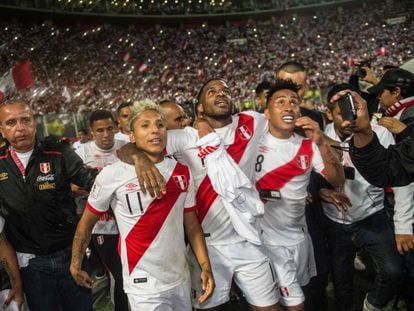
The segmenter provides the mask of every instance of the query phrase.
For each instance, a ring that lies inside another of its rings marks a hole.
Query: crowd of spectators
[[[263,78],[271,78],[277,65],[294,58],[309,68],[310,86],[315,89],[324,89],[336,82],[346,81],[350,73],[350,66],[353,62],[368,61],[375,70],[386,64],[400,65],[413,57],[412,37],[414,26],[412,20],[413,8],[405,5],[405,1],[387,1],[371,6],[366,3],[357,8],[339,8],[310,15],[292,15],[260,21],[250,21],[220,25],[194,25],[168,26],[91,24],[84,22],[33,22],[9,19],[0,21],[0,71],[4,72],[23,59],[30,58],[36,86],[20,95],[31,103],[37,113],[44,114],[89,111],[99,107],[115,109],[123,99],[133,99],[150,98],[158,101],[167,98],[175,99],[180,104],[193,102],[199,85],[205,78],[217,76],[226,78],[232,87],[236,105],[253,100],[255,87]],[[405,15],[407,22],[391,25],[386,19]]]

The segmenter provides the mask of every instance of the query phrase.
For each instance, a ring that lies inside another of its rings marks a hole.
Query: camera
[[[365,69],[360,66],[356,66],[358,67],[357,69],[357,73],[358,77],[362,79],[366,77],[367,73],[366,69]]]
[[[356,119],[357,115],[356,106],[352,96],[348,91],[346,94],[339,99],[339,106],[341,114],[343,120],[352,121]]]

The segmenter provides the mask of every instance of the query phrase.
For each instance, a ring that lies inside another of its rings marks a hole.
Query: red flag
[[[149,71],[149,67],[145,62],[141,62],[137,64],[136,67],[135,67],[138,73],[147,73]]]
[[[31,70],[31,62],[27,59],[21,63],[16,65],[3,75],[0,79],[0,103],[4,100],[7,94],[11,94],[17,90],[27,88],[31,88],[34,83]]]
[[[204,72],[202,68],[202,65],[198,65],[200,66],[197,66],[197,73],[198,79],[199,81],[203,80],[205,76]]]
[[[129,62],[131,60],[131,56],[129,52],[127,52],[123,57],[123,61],[125,62]]]
[[[387,49],[386,51],[385,47],[380,47],[378,50],[378,56],[386,56],[387,54]]]

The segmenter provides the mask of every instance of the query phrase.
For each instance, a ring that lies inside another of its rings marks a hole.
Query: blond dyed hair
[[[128,125],[132,132],[133,128],[133,125],[140,114],[146,111],[154,111],[159,114],[162,120],[165,120],[165,115],[160,106],[153,101],[149,99],[145,99],[140,101],[135,101],[131,107],[132,112],[128,120]]]

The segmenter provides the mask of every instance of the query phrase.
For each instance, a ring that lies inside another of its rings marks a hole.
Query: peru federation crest
[[[252,136],[252,134],[250,130],[247,125],[241,125],[237,130],[240,137],[244,140],[250,140]]]
[[[38,164],[40,165],[40,172],[44,174],[48,174],[51,170],[51,166],[49,162],[46,162]]]
[[[309,166],[309,156],[307,155],[300,155],[297,157],[297,161],[298,167],[299,167],[304,170],[308,168]]]
[[[188,186],[188,182],[186,176],[182,175],[176,175],[172,177],[178,188],[179,188],[183,191],[186,191]]]

